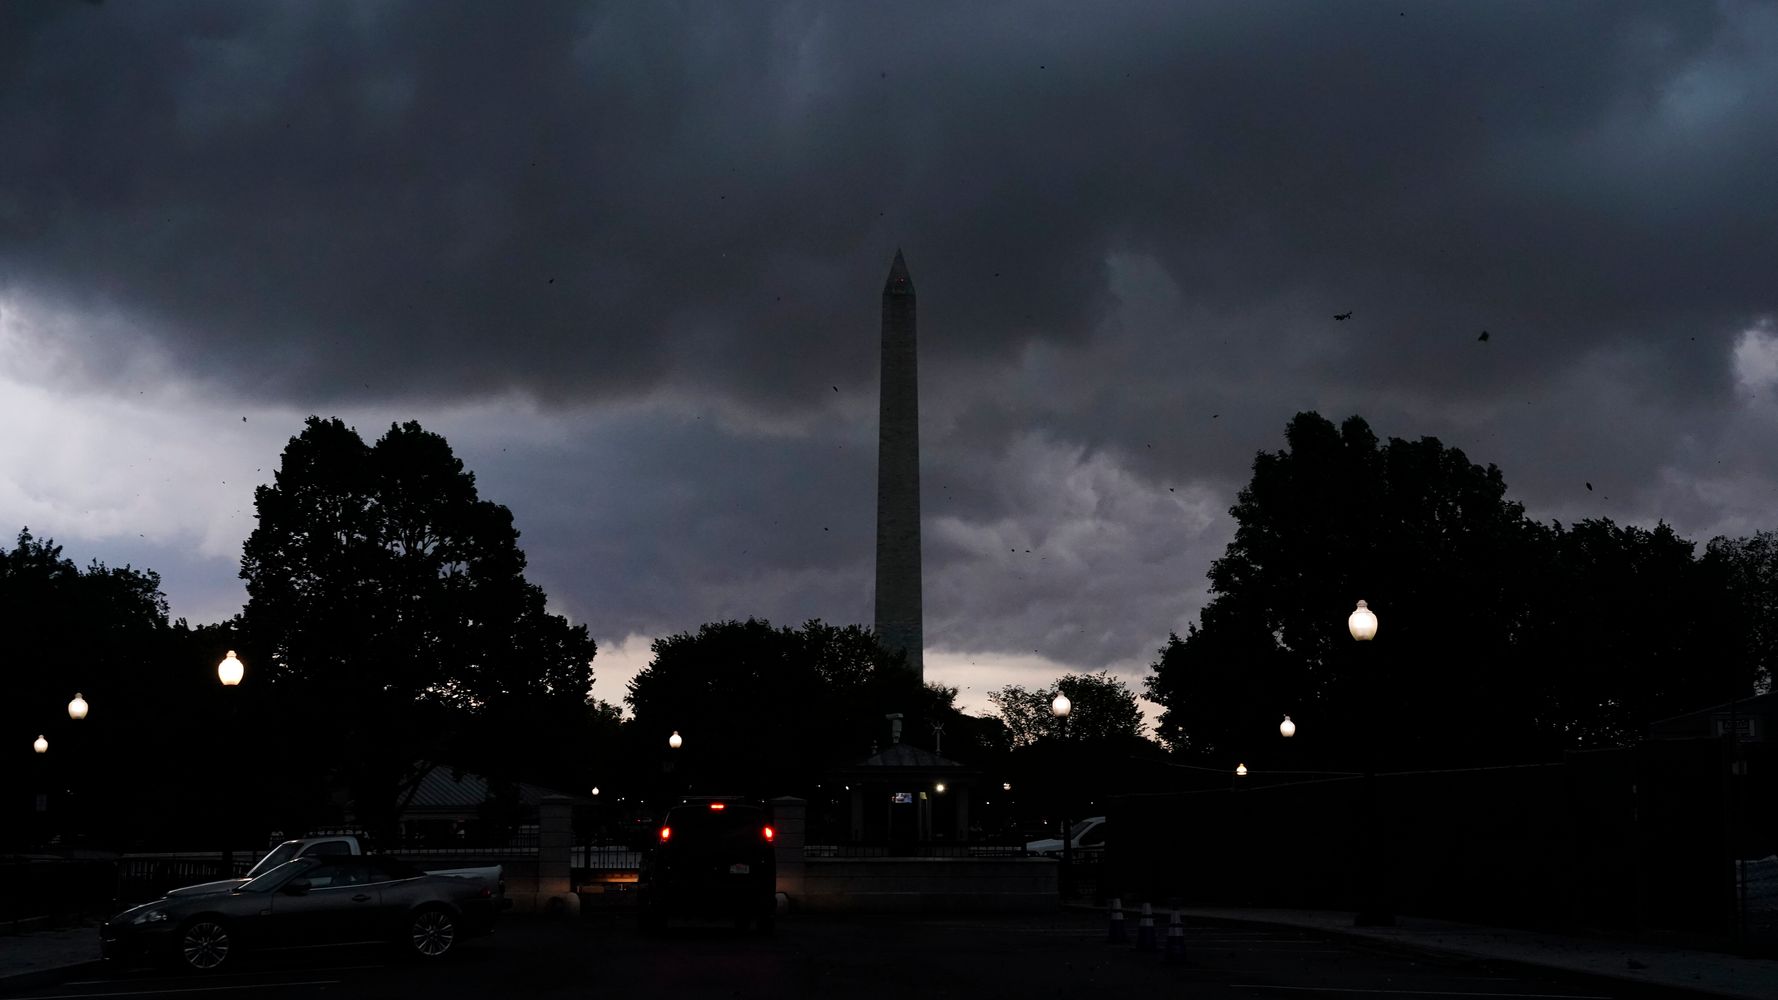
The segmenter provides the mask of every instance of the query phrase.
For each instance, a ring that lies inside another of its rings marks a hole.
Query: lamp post
[[[675,797],[679,795],[679,776],[675,774],[678,756],[684,741],[679,732],[675,729],[666,741],[669,752],[662,757],[661,768],[666,789],[666,806],[670,808]]]
[[[1393,926],[1394,920],[1387,903],[1384,885],[1382,831],[1380,821],[1375,763],[1377,709],[1374,702],[1379,687],[1374,669],[1366,669],[1364,675],[1366,725],[1365,732],[1363,801],[1364,823],[1362,857],[1365,900],[1353,919],[1356,926]],[[1364,600],[1359,600],[1347,621],[1349,634],[1355,642],[1370,642],[1378,632],[1378,619]]]
[[[217,665],[217,677],[222,686],[229,688],[238,687],[244,675],[244,665],[232,648]],[[226,819],[222,825],[224,836],[224,845],[222,855],[222,872],[224,879],[235,876],[233,842],[234,822]],[[235,710],[236,706],[231,696],[228,715],[231,742],[237,737],[239,729]],[[238,759],[238,755],[230,754],[231,759]],[[228,815],[233,816],[232,810]]]
[[[1067,722],[1072,710],[1072,703],[1059,689],[1050,706],[1052,715],[1060,721],[1063,750],[1062,839],[1062,869],[1059,887],[1064,900],[1070,898],[1072,887],[1072,845],[1069,797],[1072,791],[1068,768],[1071,763],[1067,754]]]
[[[35,794],[34,841],[46,837],[48,794],[44,766],[39,766],[33,770],[36,776],[35,787],[45,789]],[[49,747],[46,737],[41,734],[32,743],[34,754],[40,757],[46,754]]]

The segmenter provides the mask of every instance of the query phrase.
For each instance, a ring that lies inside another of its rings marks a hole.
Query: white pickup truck
[[[337,834],[287,840],[280,843],[263,857],[241,879],[228,879],[177,889],[174,894],[189,894],[226,889],[257,876],[295,858],[322,855],[361,855],[367,853],[358,837],[350,834]],[[503,866],[444,869],[427,869],[425,874],[481,881],[492,890],[500,909],[506,906]]]
[[[1097,816],[1080,820],[1074,823],[1070,831],[1070,853],[1079,856],[1091,856],[1093,852],[1103,851],[1107,830],[1106,816]],[[1060,837],[1029,841],[1026,845],[1026,851],[1031,854],[1050,857],[1061,857],[1064,843]]]

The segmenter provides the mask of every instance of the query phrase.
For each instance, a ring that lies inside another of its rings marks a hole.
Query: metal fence
[[[642,852],[624,847],[580,845],[572,848],[571,868],[597,872],[601,871],[618,872],[638,870],[641,864]]]
[[[901,844],[847,844],[807,845],[804,849],[804,858],[892,858],[899,857],[922,858],[1014,858],[1031,856],[1022,846],[992,845],[934,842]]]
[[[447,830],[417,826],[397,836],[373,837],[359,828],[315,829],[302,836],[353,835],[371,852],[404,855],[436,855],[469,853],[480,854],[495,852],[537,852],[541,845],[541,832],[538,824],[526,824],[509,828],[497,828],[485,825],[469,825]],[[293,839],[297,834],[272,838],[274,846],[280,839]]]
[[[244,876],[259,856],[243,852],[226,861],[222,853],[165,854],[140,854],[123,856],[115,862],[115,881],[114,898],[120,907],[157,898],[169,890],[200,883]]]

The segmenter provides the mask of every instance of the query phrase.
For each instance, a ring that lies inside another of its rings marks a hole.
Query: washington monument
[[[881,350],[875,600],[875,635],[884,648],[905,653],[908,667],[923,683],[923,655],[918,410],[915,290],[901,252],[898,248],[882,294]]]

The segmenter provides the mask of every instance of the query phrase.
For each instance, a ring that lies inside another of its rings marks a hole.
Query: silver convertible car
[[[165,959],[197,971],[212,971],[228,965],[242,950],[389,941],[424,961],[442,958],[462,939],[490,931],[499,907],[498,887],[480,879],[426,874],[399,860],[374,856],[316,856],[293,859],[250,879],[189,887],[115,914],[100,927],[101,955],[109,962],[124,966],[138,959]]]

